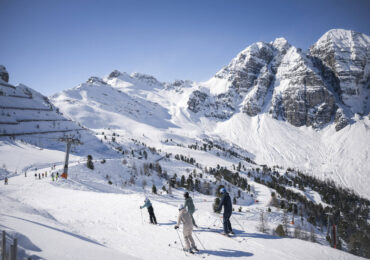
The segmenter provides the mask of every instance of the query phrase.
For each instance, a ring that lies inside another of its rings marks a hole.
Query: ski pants
[[[196,247],[195,244],[194,240],[192,236],[192,232],[187,231],[183,230],[185,231],[183,233],[186,247],[184,248],[187,250],[191,248],[195,248]]]
[[[154,212],[154,210],[152,206],[150,206],[149,208],[148,206],[148,211],[150,218],[150,222],[153,224],[157,224],[156,218]]]
[[[189,214],[191,215],[193,226],[196,226],[196,224],[193,216],[194,212],[195,211],[190,212],[189,210]]]
[[[230,219],[231,215],[231,214],[229,215],[223,215],[223,224],[224,232],[227,234],[233,231],[232,230]]]

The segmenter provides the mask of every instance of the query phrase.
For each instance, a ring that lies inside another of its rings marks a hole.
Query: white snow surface
[[[96,169],[92,171],[86,168],[85,164],[72,163],[70,169],[70,179],[64,180],[52,181],[50,177],[51,168],[47,167],[28,171],[28,177],[20,175],[9,178],[9,185],[2,185],[0,191],[1,210],[0,215],[1,225],[12,237],[17,236],[19,245],[19,257],[31,256],[35,259],[194,259],[202,258],[209,259],[304,259],[361,259],[353,255],[326,246],[297,239],[281,238],[261,233],[257,229],[259,214],[268,204],[271,191],[265,186],[254,183],[255,193],[259,202],[246,205],[241,205],[244,212],[234,212],[231,220],[236,237],[228,238],[216,233],[222,231],[220,215],[210,212],[213,196],[201,195],[197,193],[192,194],[196,208],[195,218],[200,228],[196,228],[193,235],[200,252],[195,255],[184,255],[177,233],[173,228],[178,214],[177,205],[183,202],[182,191],[175,190],[172,196],[166,194],[158,195],[149,194],[139,187],[123,187],[107,184],[104,174],[108,173],[114,178],[124,178],[128,169],[118,160],[109,160],[104,165],[95,160]],[[148,214],[146,210],[140,211],[139,206],[143,204],[144,196],[148,196],[152,202],[159,226],[148,224]],[[268,216],[270,228],[274,228],[279,223],[280,213],[274,210]],[[45,172],[49,173],[48,178],[37,179],[33,177],[34,172]],[[61,166],[57,166],[56,171],[60,171]]]

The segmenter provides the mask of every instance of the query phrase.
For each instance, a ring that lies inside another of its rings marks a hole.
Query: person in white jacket
[[[175,225],[175,229],[178,229],[182,221],[183,225],[183,233],[186,246],[185,251],[187,251],[193,253],[193,251],[198,251],[193,238],[192,236],[193,226],[191,215],[189,213],[185,208],[183,204],[178,205],[179,213],[177,224]]]

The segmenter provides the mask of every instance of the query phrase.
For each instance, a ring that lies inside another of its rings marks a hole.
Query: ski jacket
[[[221,211],[222,207],[223,205],[224,207],[224,211],[223,215],[226,216],[228,216],[232,214],[232,204],[231,199],[228,193],[226,192],[222,195],[221,201],[217,209],[217,211]]]
[[[183,230],[184,236],[188,236],[191,235],[193,228],[192,220],[191,216],[188,211],[184,208],[183,209],[179,211],[178,222],[177,220],[177,225],[178,227],[181,223],[182,221],[183,225]]]
[[[153,206],[152,205],[149,199],[147,200],[146,200],[144,205],[142,206],[139,207],[141,208],[146,208],[144,207],[148,208]]]
[[[195,209],[192,198],[190,197],[186,198],[185,201],[184,208],[188,208],[187,209],[190,214],[193,214],[195,211]]]

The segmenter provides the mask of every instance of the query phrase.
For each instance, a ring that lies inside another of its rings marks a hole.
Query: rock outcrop
[[[277,119],[285,120],[295,126],[310,126],[318,128],[334,122],[338,131],[349,123],[348,113],[369,114],[370,68],[370,44],[369,37],[363,34],[342,30],[332,30],[327,33],[305,53],[290,44],[283,38],[279,38],[269,43],[260,42],[253,44],[238,54],[231,62],[208,81],[200,84],[198,89],[191,94],[188,103],[188,109],[194,113],[201,113],[207,117],[214,117],[218,119],[227,119],[235,113],[240,111],[250,116],[255,116],[267,112]]]

